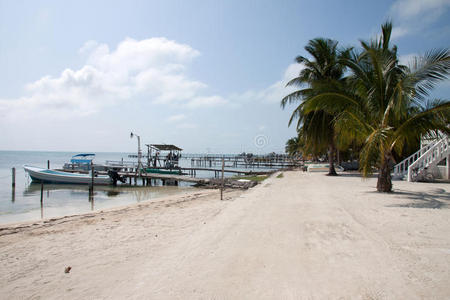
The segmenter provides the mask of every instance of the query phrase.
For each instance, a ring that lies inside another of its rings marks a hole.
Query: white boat
[[[92,178],[91,174],[83,174],[66,172],[53,170],[30,166],[24,165],[24,170],[31,176],[32,181],[39,182],[52,183],[75,184],[92,184]],[[104,175],[94,175],[94,185],[108,185],[112,183],[110,176]]]
[[[328,172],[329,170],[329,164],[308,164],[307,167],[307,171],[310,172]],[[345,171],[343,170],[345,169],[340,166],[336,165],[335,165],[335,170],[339,172]]]
[[[98,164],[94,163],[95,155],[94,153],[80,153],[82,154],[77,154],[72,157],[69,163],[65,163],[63,166],[63,171],[90,171],[93,166],[95,171],[107,171],[111,170],[115,171],[119,171],[124,168],[123,164],[118,165],[106,164]]]

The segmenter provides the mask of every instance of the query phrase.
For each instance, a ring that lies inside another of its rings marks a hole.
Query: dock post
[[[41,186],[40,201],[41,217],[42,220],[43,218],[43,195],[44,185],[42,181]]]
[[[224,158],[222,158],[222,178],[221,187],[220,191],[221,189],[220,199],[223,200],[223,196],[224,182]]]
[[[94,187],[94,167],[92,163],[91,166],[91,183],[89,189],[89,197],[88,199],[91,203],[91,210],[93,210]]]
[[[47,160],[47,169],[50,169],[50,160]]]
[[[91,211],[95,210],[94,209],[94,195],[93,188],[90,188],[89,191],[89,200],[91,204]]]
[[[13,166],[12,171],[12,200],[11,198],[12,202],[15,202],[15,169]]]
[[[94,167],[95,166],[91,165],[91,186],[93,190],[94,182]]]
[[[12,188],[15,189],[16,170],[14,166],[12,169]]]

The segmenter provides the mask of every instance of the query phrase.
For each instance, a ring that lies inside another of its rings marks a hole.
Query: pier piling
[[[44,185],[45,184],[41,183],[40,201],[41,217],[42,220],[43,218],[43,195]]]
[[[92,164],[91,169],[91,186],[93,190],[94,182],[94,167]]]
[[[16,170],[14,166],[12,169],[12,188],[15,189]]]
[[[12,202],[15,202],[15,168],[12,168],[12,199],[11,197]]]
[[[224,158],[222,158],[222,174],[221,187],[220,191],[221,189],[220,199],[223,200],[223,196],[224,182],[224,164],[225,166]]]

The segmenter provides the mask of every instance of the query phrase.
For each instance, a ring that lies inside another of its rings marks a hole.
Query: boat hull
[[[87,174],[79,174],[71,173],[40,168],[29,166],[24,166],[25,171],[29,174],[33,182],[55,183],[68,184],[92,184],[92,179],[91,175]],[[112,183],[112,179],[108,176],[101,175],[94,177],[94,185],[108,185]]]
[[[167,170],[155,168],[147,168],[143,170],[147,173],[164,174],[172,174],[177,175],[181,174],[181,171],[179,170]]]

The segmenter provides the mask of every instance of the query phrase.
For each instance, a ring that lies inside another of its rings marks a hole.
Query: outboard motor
[[[118,179],[119,180],[123,183],[127,182],[126,181],[124,177],[119,175],[117,171],[112,170],[108,170],[108,176],[112,179],[114,187],[115,185],[116,187]]]

